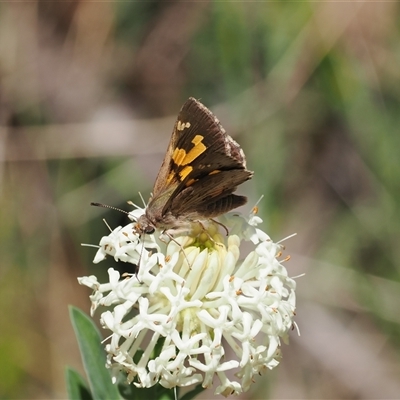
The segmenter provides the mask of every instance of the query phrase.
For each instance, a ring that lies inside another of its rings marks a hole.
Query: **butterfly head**
[[[138,219],[136,224],[136,228],[139,233],[144,234],[153,234],[155,231],[156,227],[154,223],[148,218],[147,214],[142,214]]]

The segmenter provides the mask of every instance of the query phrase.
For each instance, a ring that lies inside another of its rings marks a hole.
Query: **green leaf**
[[[80,400],[92,400],[93,398],[91,395],[90,390],[86,382],[82,376],[75,370],[69,367],[67,367],[65,374],[66,381],[66,385],[69,399]]]
[[[125,378],[125,381],[120,383],[118,387],[121,394],[124,399],[131,400],[155,399],[160,400],[174,400],[180,397],[175,397],[175,393],[174,389],[169,389],[162,387],[159,383],[149,388],[138,388],[131,384],[127,384]]]
[[[105,366],[106,362],[106,358],[105,353],[100,343],[102,339],[99,331],[91,319],[79,309],[74,307],[70,307],[70,316],[77,339],[85,371],[87,375],[92,395],[94,400],[115,399],[121,399],[118,391],[117,386],[112,383],[110,375]]]
[[[198,384],[194,389],[189,392],[188,392],[179,400],[190,400],[194,398],[196,396],[203,391],[204,391],[204,389],[201,384]]]

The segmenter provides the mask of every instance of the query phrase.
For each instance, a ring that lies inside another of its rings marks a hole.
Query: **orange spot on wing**
[[[170,172],[167,178],[167,182],[168,184],[172,182],[175,176],[175,173],[174,172]]]
[[[173,153],[172,158],[175,164],[179,166],[181,165],[185,165],[183,162],[186,156],[186,151],[183,149],[176,148]]]
[[[186,184],[186,187],[190,186],[197,181],[199,180],[195,179],[191,178],[193,179],[188,180]]]
[[[187,166],[183,168],[179,173],[180,176],[182,181],[188,176],[193,169],[191,166]]]
[[[189,164],[193,161],[207,149],[207,147],[201,141],[205,138],[201,135],[197,135],[193,138],[192,142],[194,146],[185,156],[181,164],[179,165],[185,165]]]

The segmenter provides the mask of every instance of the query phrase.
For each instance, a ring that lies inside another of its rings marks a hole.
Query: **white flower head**
[[[139,265],[137,275],[120,275],[115,269],[109,268],[109,283],[99,283],[95,276],[78,278],[79,283],[92,288],[92,315],[99,305],[108,308],[101,316],[102,326],[111,331],[106,348],[108,354],[107,365],[116,374],[123,370],[127,375],[128,381],[139,387],[150,387],[157,383],[167,388],[201,383],[204,388],[210,387],[218,378],[219,384],[214,393],[223,395],[238,394],[249,389],[255,375],[277,366],[279,362],[281,339],[285,340],[294,323],[296,284],[280,261],[282,246],[271,241],[267,234],[256,226],[263,221],[253,211],[247,219],[235,211],[221,217],[220,222],[229,230],[229,235],[220,232],[220,225],[212,221],[194,222],[190,234],[167,239],[157,231],[152,235],[138,236],[134,222],[115,229],[107,236],[102,238],[94,262],[98,262],[111,255],[116,260]],[[253,249],[246,256],[241,255],[240,247],[243,242]],[[131,215],[135,221],[145,210],[136,210]]]

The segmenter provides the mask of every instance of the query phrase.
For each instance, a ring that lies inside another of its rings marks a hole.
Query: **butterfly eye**
[[[152,226],[145,226],[143,230],[145,234],[153,234],[155,232],[155,228]]]
[[[152,223],[149,219],[146,214],[144,214],[138,218],[136,225],[136,231],[143,234],[152,234],[155,232],[155,228],[154,223]]]

